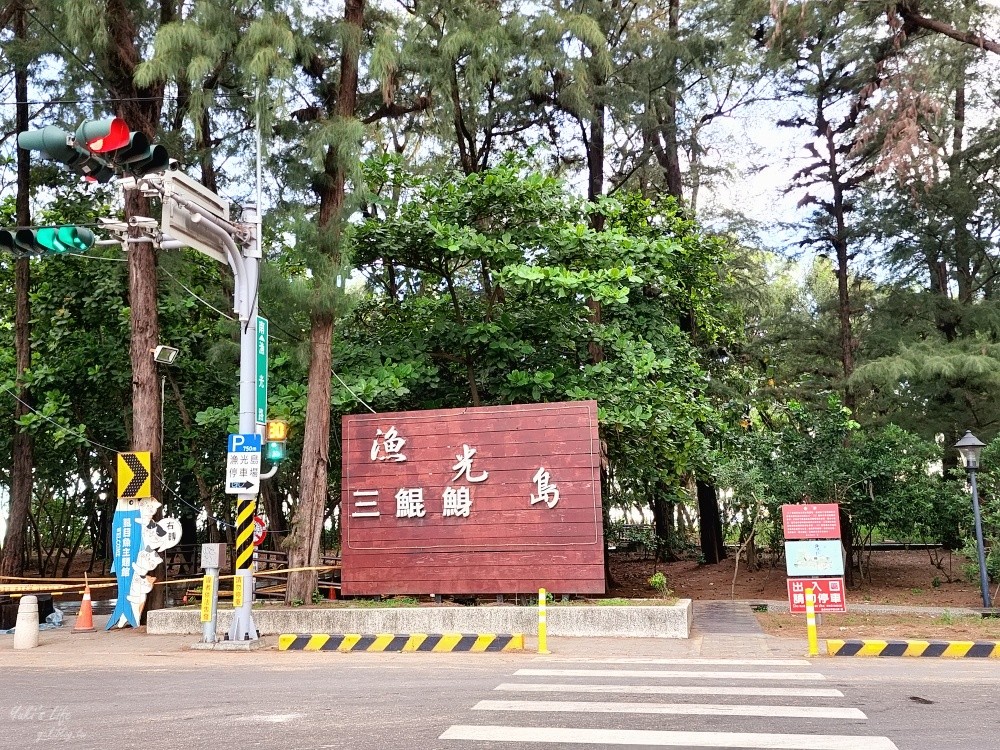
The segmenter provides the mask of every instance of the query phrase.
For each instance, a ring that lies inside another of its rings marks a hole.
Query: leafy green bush
[[[648,580],[649,585],[663,597],[666,598],[672,595],[672,590],[668,588],[666,578],[663,572],[659,571],[651,576]]]

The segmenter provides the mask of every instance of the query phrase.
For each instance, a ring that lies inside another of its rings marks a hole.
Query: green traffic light
[[[9,230],[5,229],[0,229],[0,248],[14,254],[16,254],[19,250],[15,240],[15,234]]]
[[[29,250],[40,249],[53,254],[60,254],[89,250],[95,244],[95,235],[90,229],[68,225],[56,227],[44,227],[37,229],[29,229],[19,230],[15,236],[16,245]]]
[[[285,442],[268,442],[266,445],[266,450],[265,455],[268,460],[274,463],[282,461],[286,457]]]

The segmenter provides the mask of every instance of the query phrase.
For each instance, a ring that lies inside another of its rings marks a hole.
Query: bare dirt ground
[[[704,565],[692,560],[658,565],[651,560],[612,553],[610,563],[614,583],[607,592],[609,596],[636,598],[655,597],[656,593],[647,581],[654,572],[662,570],[675,596],[697,600],[723,599],[787,601],[786,576],[783,562],[754,571],[748,569],[742,560],[737,573],[735,561],[729,558],[717,565]],[[982,606],[978,584],[969,584],[962,575],[962,566],[967,561],[959,555],[943,553],[942,570],[934,566],[926,550],[896,551],[874,551],[871,555],[868,578],[847,591],[848,610],[851,602],[921,606],[977,608]]]
[[[1000,618],[957,617],[950,614],[940,615],[883,614],[873,615],[848,613],[823,615],[817,628],[818,638],[891,640],[898,639],[946,640],[1000,640]],[[804,617],[800,615],[765,613],[757,613],[757,618],[766,632],[772,635],[801,639],[806,635]]]

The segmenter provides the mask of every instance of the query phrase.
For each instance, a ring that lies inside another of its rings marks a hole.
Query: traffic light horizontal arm
[[[203,212],[200,206],[175,195],[171,195],[167,198],[192,213],[197,220],[197,224],[218,238],[227,252],[229,263],[234,275],[234,281],[236,289],[236,302],[234,309],[240,321],[246,322],[251,319],[252,295],[246,288],[247,273],[244,260],[230,233],[230,228],[222,220]]]

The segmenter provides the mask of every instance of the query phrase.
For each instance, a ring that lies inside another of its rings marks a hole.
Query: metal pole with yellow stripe
[[[547,647],[547,613],[546,606],[547,594],[545,588],[540,588],[538,595],[538,653],[544,655],[551,654]]]
[[[239,310],[240,335],[239,433],[244,434],[258,433],[256,417],[257,381],[257,294],[260,258],[259,237],[255,237],[243,250],[245,290],[235,292]],[[253,596],[253,521],[256,504],[256,494],[237,494],[236,548],[234,558],[234,615],[228,637],[230,641],[257,640],[259,636],[252,617],[251,607]],[[244,207],[243,219],[245,226],[256,223],[256,207]]]
[[[245,599],[252,601],[252,577],[255,547],[253,543],[254,521],[256,506],[256,500],[241,496],[237,503],[236,543],[235,548],[234,571],[236,575],[234,582],[233,607],[238,608],[243,607]]]
[[[805,589],[805,598],[807,630],[809,649],[808,656],[818,656],[819,653],[818,646],[815,605],[815,595],[814,591],[811,587]]]

